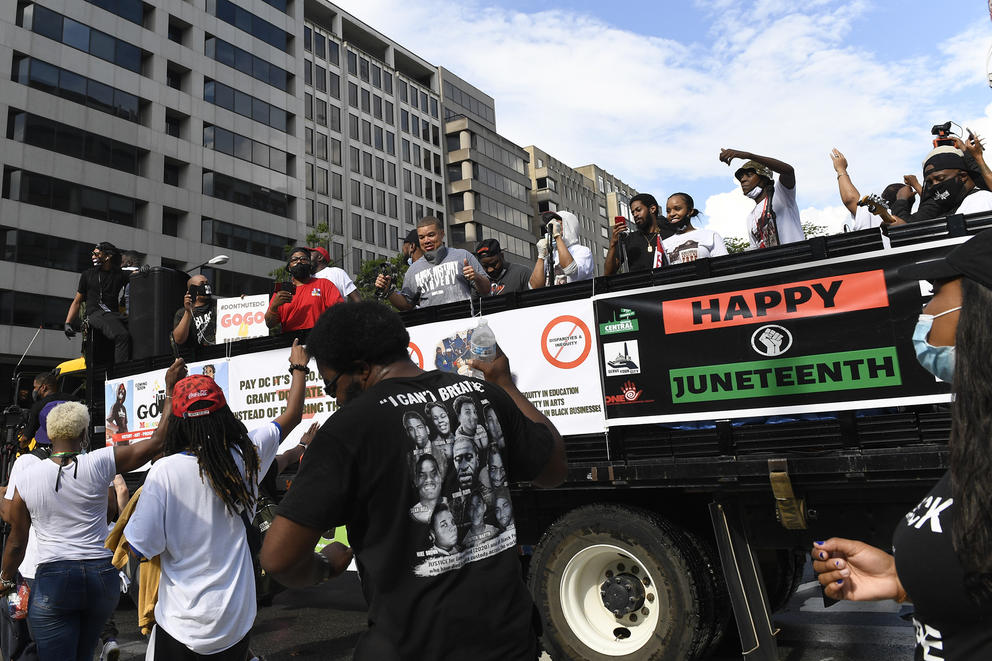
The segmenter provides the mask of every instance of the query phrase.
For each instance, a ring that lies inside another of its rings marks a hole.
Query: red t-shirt
[[[305,284],[297,285],[295,292],[291,301],[280,306],[277,310],[281,326],[284,332],[310,328],[314,326],[317,320],[324,310],[336,304],[344,302],[343,298],[334,284],[328,280],[314,278]]]

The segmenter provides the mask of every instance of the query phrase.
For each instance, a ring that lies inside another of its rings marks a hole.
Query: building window
[[[284,249],[293,243],[290,239],[266,232],[204,217],[201,221],[201,241],[207,244],[282,261],[284,257]]]
[[[127,226],[135,228],[138,224],[138,211],[145,203],[136,199],[85,186],[75,183],[20,169],[5,168],[3,186],[5,196],[12,200]]]
[[[29,4],[22,7],[18,13],[20,26],[69,46],[137,73],[141,74],[143,63],[148,54],[138,47],[43,7],[35,4]]]
[[[202,177],[202,190],[203,194],[261,211],[288,218],[292,218],[292,197],[288,195],[218,173],[210,171],[204,171]]]
[[[204,100],[272,127],[283,132],[288,132],[290,115],[284,110],[216,81],[205,79],[204,84]]]
[[[142,118],[142,109],[149,103],[136,96],[52,65],[38,59],[14,54],[11,80],[124,119],[139,124]]]
[[[287,53],[291,53],[292,35],[228,0],[206,0],[206,11],[223,21],[229,23],[266,43]]]
[[[69,156],[137,175],[143,159],[147,156],[147,152],[127,143],[121,142],[65,124],[16,109],[11,107],[8,112],[8,123],[7,138],[60,153]]]
[[[287,71],[269,63],[268,61],[223,40],[207,34],[205,41],[205,55],[225,65],[247,74],[282,91],[289,91],[290,82],[293,76]]]

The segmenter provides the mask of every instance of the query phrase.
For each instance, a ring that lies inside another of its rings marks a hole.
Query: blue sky
[[[752,205],[736,188],[731,169],[716,159],[722,146],[778,157],[797,169],[797,194],[803,218],[839,230],[845,218],[828,152],[835,146],[849,157],[852,180],[862,193],[877,191],[906,174],[917,173],[930,146],[929,126],[951,119],[992,138],[992,91],[986,81],[985,60],[992,38],[988,6],[984,1],[760,0],[752,3],[727,0],[641,2],[568,0],[539,4],[520,0],[451,2],[447,0],[344,0],[340,6],[429,61],[447,67],[496,98],[497,129],[522,147],[533,143],[574,167],[594,162],[638,188],[662,198],[675,191],[689,192],[704,213],[703,224],[726,235],[743,235],[743,218]]]

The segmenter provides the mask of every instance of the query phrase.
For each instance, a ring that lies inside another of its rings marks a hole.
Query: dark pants
[[[10,617],[8,608],[4,602],[0,619],[0,651],[6,661],[38,661],[39,657],[37,647],[30,633],[27,619],[14,620]],[[24,579],[33,588],[34,579]]]
[[[115,362],[125,362],[131,359],[131,337],[119,314],[97,310],[88,314],[87,319],[91,327],[99,331],[114,343],[115,351]]]
[[[117,605],[119,597],[119,571],[111,565],[109,558],[85,560],[61,561],[41,564],[38,568],[28,608],[28,620],[42,660],[92,661],[101,629]]]
[[[154,661],[197,661],[203,659],[213,661],[246,661],[248,653],[250,634],[246,634],[242,640],[226,650],[213,654],[199,654],[191,650],[182,643],[173,638],[157,623],[155,628]]]

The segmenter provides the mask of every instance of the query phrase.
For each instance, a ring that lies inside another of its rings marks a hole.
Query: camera
[[[388,291],[392,289],[392,285],[395,281],[398,275],[397,270],[393,264],[387,260],[378,265],[377,275],[382,275],[391,279],[390,286],[389,288],[375,288],[375,298],[384,298]]]
[[[199,296],[208,297],[212,296],[212,290],[208,282],[201,285],[189,285],[188,292],[194,302]]]
[[[934,125],[931,129],[931,134],[937,137],[932,141],[935,148],[941,146],[954,146],[954,137],[961,139],[962,135],[961,127],[951,120],[942,124]],[[952,125],[958,128],[957,133],[952,129]]]

